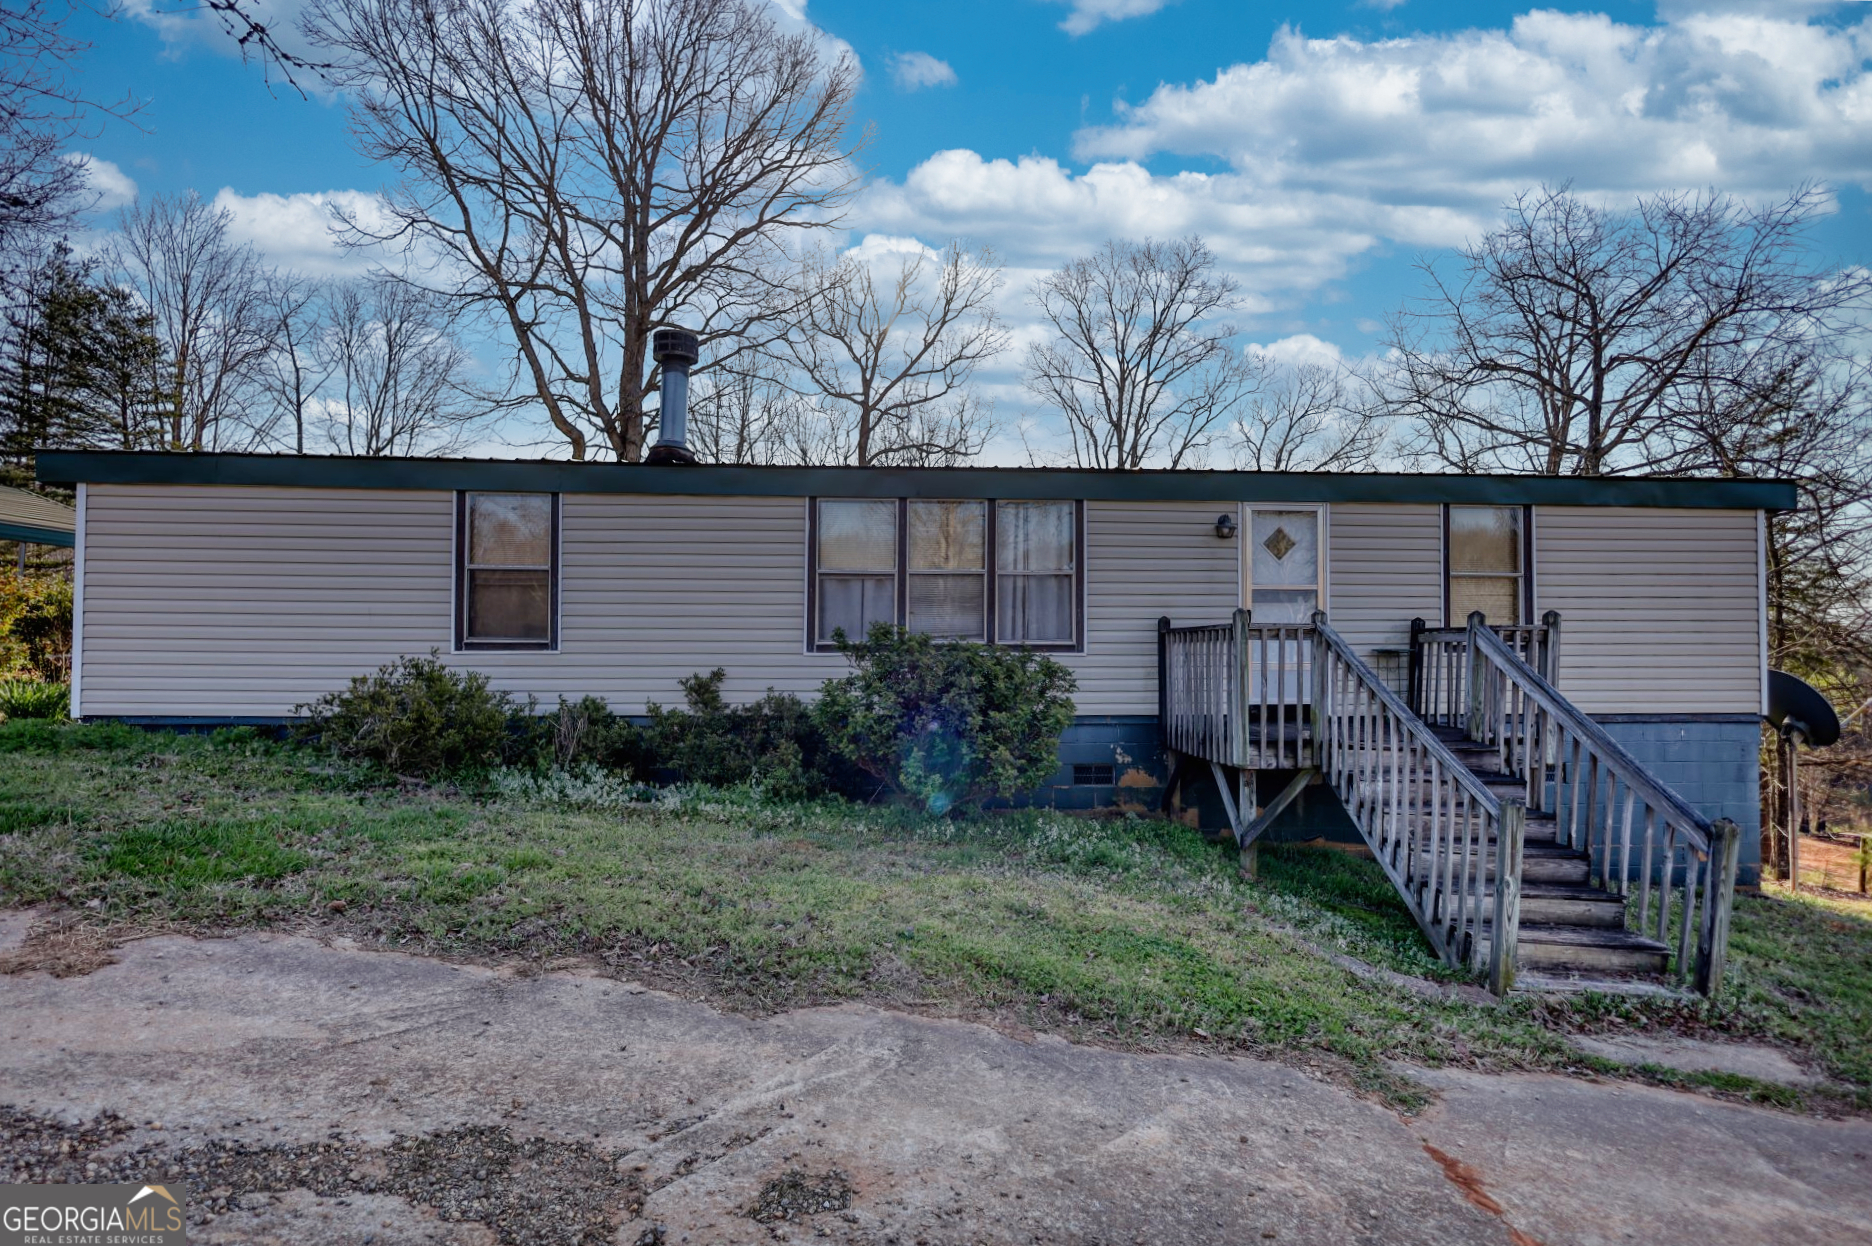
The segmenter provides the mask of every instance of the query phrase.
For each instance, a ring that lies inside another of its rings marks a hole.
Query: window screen
[[[460,495],[458,593],[460,614],[459,637],[462,646],[549,648],[555,643],[555,601],[557,498],[553,494],[467,493]]]
[[[1012,644],[1073,644],[1076,639],[1076,505],[1069,501],[1003,501],[996,504],[997,641]]]
[[[979,501],[934,501],[912,500],[907,503],[908,544],[907,627],[946,638],[981,640],[986,637],[986,503]]]
[[[1516,506],[1449,506],[1447,535],[1448,625],[1464,626],[1470,613],[1480,610],[1492,625],[1510,625],[1522,623],[1525,592],[1525,528],[1523,508]]]
[[[897,522],[898,504],[893,500],[823,500],[817,503],[817,610],[816,641],[821,644],[832,644],[840,630],[851,641],[861,640],[874,622],[896,622]]]

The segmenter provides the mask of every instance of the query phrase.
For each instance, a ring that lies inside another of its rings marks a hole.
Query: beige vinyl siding
[[[1176,626],[1227,622],[1240,599],[1239,542],[1215,537],[1216,516],[1236,511],[1234,503],[1143,503],[1087,502],[1086,654],[1061,656],[1079,678],[1077,704],[1080,714],[1157,714],[1157,620],[1168,615]]]
[[[1535,588],[1538,610],[1558,610],[1563,618],[1560,690],[1588,713],[1757,713],[1760,705],[1760,615],[1756,513],[1748,511],[1541,507],[1535,515]]]
[[[551,704],[559,696],[601,695],[621,712],[640,713],[647,702],[678,703],[680,677],[722,665],[730,698],[748,701],[769,687],[806,694],[847,668],[841,656],[804,653],[805,499],[567,494],[563,497],[560,651],[451,655],[453,495],[443,492],[95,485],[87,487],[81,705],[87,715],[275,717],[396,656],[441,650],[449,661],[487,671],[499,687]],[[1535,523],[1537,604],[1564,616],[1562,690],[1595,713],[1754,713],[1759,704],[1759,617],[1754,512],[1539,507]],[[1062,656],[1078,677],[1080,714],[1155,714],[1156,618],[1168,614],[1178,625],[1224,621],[1238,602],[1240,540],[1217,540],[1212,525],[1232,503],[1087,503],[1086,653]],[[1335,625],[1360,652],[1404,645],[1412,616],[1441,621],[1441,521],[1436,505],[1337,505],[1329,515],[1329,608]]]
[[[1407,663],[1399,651],[1408,648],[1411,619],[1421,617],[1432,627],[1442,625],[1442,508],[1434,504],[1337,504],[1331,505],[1329,521],[1329,619],[1335,630],[1400,692]]]
[[[805,694],[848,667],[839,655],[804,654],[805,500],[565,494],[561,546],[561,650],[451,655],[453,495],[447,493],[184,486],[91,486],[87,491],[87,553],[82,673],[85,714],[137,716],[278,716],[386,660],[439,648],[449,662],[486,671],[500,688],[551,703],[559,696],[601,695],[621,712],[640,713],[647,702],[680,703],[679,677],[722,665],[730,698],[745,702],[770,687]],[[1237,592],[1234,544],[1213,537],[1214,516],[1225,504],[1092,504],[1087,507],[1087,655],[1063,655],[1080,679],[1079,711],[1087,715],[1155,713],[1155,620],[1166,610],[1184,622],[1225,619]]]

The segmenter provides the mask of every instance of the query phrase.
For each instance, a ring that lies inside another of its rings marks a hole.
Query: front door
[[[1243,606],[1250,611],[1255,638],[1250,657],[1250,698],[1277,704],[1297,705],[1307,700],[1306,658],[1311,648],[1294,635],[1272,635],[1259,629],[1310,624],[1322,600],[1322,570],[1321,511],[1316,508],[1249,507],[1245,526],[1248,536],[1243,559]]]
[[[1249,509],[1248,542],[1244,560],[1243,603],[1257,625],[1308,624],[1321,602],[1321,564],[1320,513],[1317,509],[1281,509],[1253,507]]]

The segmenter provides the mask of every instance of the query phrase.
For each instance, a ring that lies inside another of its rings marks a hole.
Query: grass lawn
[[[1733,1079],[1640,1074],[1783,1103],[1828,1108],[1872,1108],[1872,911],[1771,895],[1739,902],[1731,963],[1738,987],[1718,1005],[1602,999],[1486,1001],[1438,964],[1374,864],[1327,850],[1266,848],[1258,883],[1237,879],[1231,857],[1170,821],[1030,812],[954,821],[887,809],[769,802],[752,793],[678,789],[642,803],[603,780],[469,792],[402,787],[241,731],[183,737],[124,728],[20,722],[0,725],[0,906],[49,902],[119,935],[162,927],[322,929],[413,951],[546,962],[568,955],[600,959],[629,976],[748,1012],[851,999],[1047,1030],[1080,1040],[1149,1048],[1196,1045],[1314,1063],[1408,1109],[1422,1096],[1389,1060],[1612,1073],[1565,1042],[1566,1030],[1673,1029],[1771,1038],[1825,1071],[1843,1088],[1803,1095]]]

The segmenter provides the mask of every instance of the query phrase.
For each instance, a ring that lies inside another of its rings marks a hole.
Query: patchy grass
[[[1407,1109],[1422,1097],[1389,1061],[1611,1072],[1567,1044],[1564,1029],[1670,1024],[1766,1035],[1799,1048],[1862,1094],[1872,1082],[1864,978],[1826,972],[1827,958],[1855,950],[1864,975],[1872,930],[1800,908],[1795,926],[1768,900],[1743,902],[1734,957],[1746,985],[1731,1005],[1647,1005],[1607,1000],[1482,1002],[1450,981],[1373,863],[1318,849],[1264,848],[1259,883],[1241,882],[1229,857],[1170,821],[1028,812],[953,822],[886,808],[771,802],[749,791],[676,790],[650,795],[598,775],[521,783],[510,776],[472,793],[396,785],[244,731],[178,737],[100,725],[0,724],[0,903],[57,903],[111,929],[327,926],[386,945],[451,955],[599,958],[627,974],[748,1011],[852,999],[1051,1030],[1077,1039],[1148,1048],[1193,1044],[1318,1063]],[[1319,956],[1322,947],[1392,972],[1359,974]],[[1851,981],[1857,1013],[1827,1015]],[[1799,958],[1783,954],[1792,938],[1808,941]],[[1442,981],[1415,989],[1394,975]]]
[[[1717,1022],[1744,1032],[1759,1033],[1803,1051],[1829,1075],[1860,1088],[1872,1086],[1872,902],[1790,891],[1784,883],[1768,883],[1760,896],[1738,896],[1731,935],[1730,989],[1717,1010]]]

